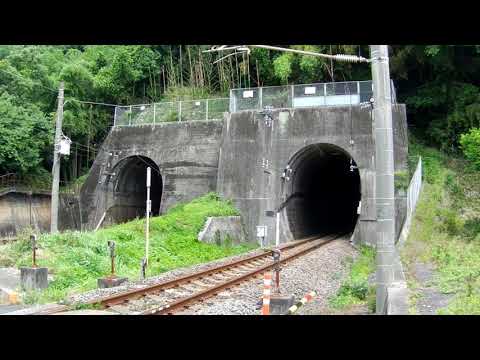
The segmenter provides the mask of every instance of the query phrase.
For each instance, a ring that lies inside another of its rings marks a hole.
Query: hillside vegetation
[[[62,184],[71,182],[88,171],[103,140],[113,124],[114,104],[125,105],[226,96],[231,88],[322,82],[335,82],[372,79],[370,65],[330,61],[320,58],[254,48],[249,55],[241,54],[221,60],[223,53],[202,53],[212,45],[48,45],[0,45],[0,175],[11,172],[17,173],[26,183],[36,179],[37,185],[49,188],[52,163],[54,125],[59,82],[65,82],[65,97],[63,133],[73,140],[71,155],[62,159]],[[390,45],[390,71],[396,86],[398,100],[407,104],[409,123],[424,131],[424,137],[445,151],[454,152],[459,150],[460,136],[474,127],[480,127],[480,45]],[[369,57],[369,45],[286,45],[295,49],[334,54],[351,54]]]
[[[446,309],[439,310],[443,314],[480,314],[480,172],[476,170],[462,158],[447,155],[434,148],[423,145],[417,138],[413,137],[410,147],[411,158],[414,163],[418,156],[422,156],[424,167],[424,185],[412,224],[410,234],[402,253],[402,258],[408,269],[417,261],[433,263],[436,267],[437,275],[434,280],[434,284],[440,291],[455,295]],[[415,284],[411,283],[413,290]]]
[[[145,243],[144,237],[145,219],[138,219],[127,223],[117,225],[94,232],[67,232],[55,235],[41,235],[38,242],[40,247],[38,265],[48,267],[55,278],[44,292],[27,294],[27,302],[36,302],[57,301],[72,293],[96,288],[96,279],[110,274],[110,259],[106,241],[111,240],[116,242],[116,271],[119,276],[127,276],[131,281],[140,277],[140,262],[144,255]],[[208,216],[228,216],[239,215],[230,202],[221,200],[216,194],[211,193],[184,204],[176,206],[162,216],[152,218],[150,230],[150,260],[147,277],[177,268],[210,261],[244,252],[254,248],[254,245],[229,245],[219,246],[198,241],[197,236],[203,227]],[[27,235],[18,241],[0,248],[0,266],[31,266],[31,248]]]

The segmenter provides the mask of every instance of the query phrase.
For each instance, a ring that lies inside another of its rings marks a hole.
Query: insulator
[[[355,62],[353,63],[360,62],[368,62],[368,59],[362,58],[364,57],[359,57],[354,55],[338,54],[333,56],[336,60],[348,62]]]

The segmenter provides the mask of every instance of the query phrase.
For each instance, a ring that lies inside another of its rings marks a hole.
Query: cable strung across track
[[[105,309],[110,309],[122,314],[151,315],[173,314],[186,309],[196,304],[200,304],[209,298],[215,297],[223,291],[228,290],[262,274],[276,266],[272,258],[273,250],[267,250],[262,253],[253,255],[208,269],[165,281],[139,289],[131,290],[119,293],[106,297],[90,301],[84,304],[97,305]],[[336,234],[323,237],[312,237],[285,244],[278,247],[282,252],[281,264],[288,262],[312,251],[342,236],[344,234]]]

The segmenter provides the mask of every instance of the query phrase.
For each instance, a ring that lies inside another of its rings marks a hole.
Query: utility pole
[[[58,102],[56,124],[55,136],[54,143],[54,157],[52,173],[53,173],[52,189],[51,194],[51,233],[55,233],[58,232],[58,217],[59,195],[60,166],[60,156],[59,151],[62,129],[63,112],[64,98],[64,83],[62,80],[59,87]]]
[[[374,100],[373,111],[376,150],[375,151],[376,177],[376,210],[377,214],[376,269],[376,314],[385,314],[385,304],[388,288],[393,283],[394,275],[395,232],[394,153],[392,111],[388,49],[388,45],[370,45],[372,64],[373,96]]]

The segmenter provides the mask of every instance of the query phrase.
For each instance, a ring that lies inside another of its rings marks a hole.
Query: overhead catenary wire
[[[260,48],[270,50],[274,50],[312,56],[320,57],[337,61],[345,62],[360,63],[370,63],[372,59],[368,59],[360,56],[344,54],[336,54],[334,55],[315,52],[274,46],[268,45],[242,45],[227,47],[223,45],[219,47],[214,46],[208,50],[202,51],[206,53],[212,52],[216,52],[230,50],[241,51],[245,51],[250,52],[249,47]]]

